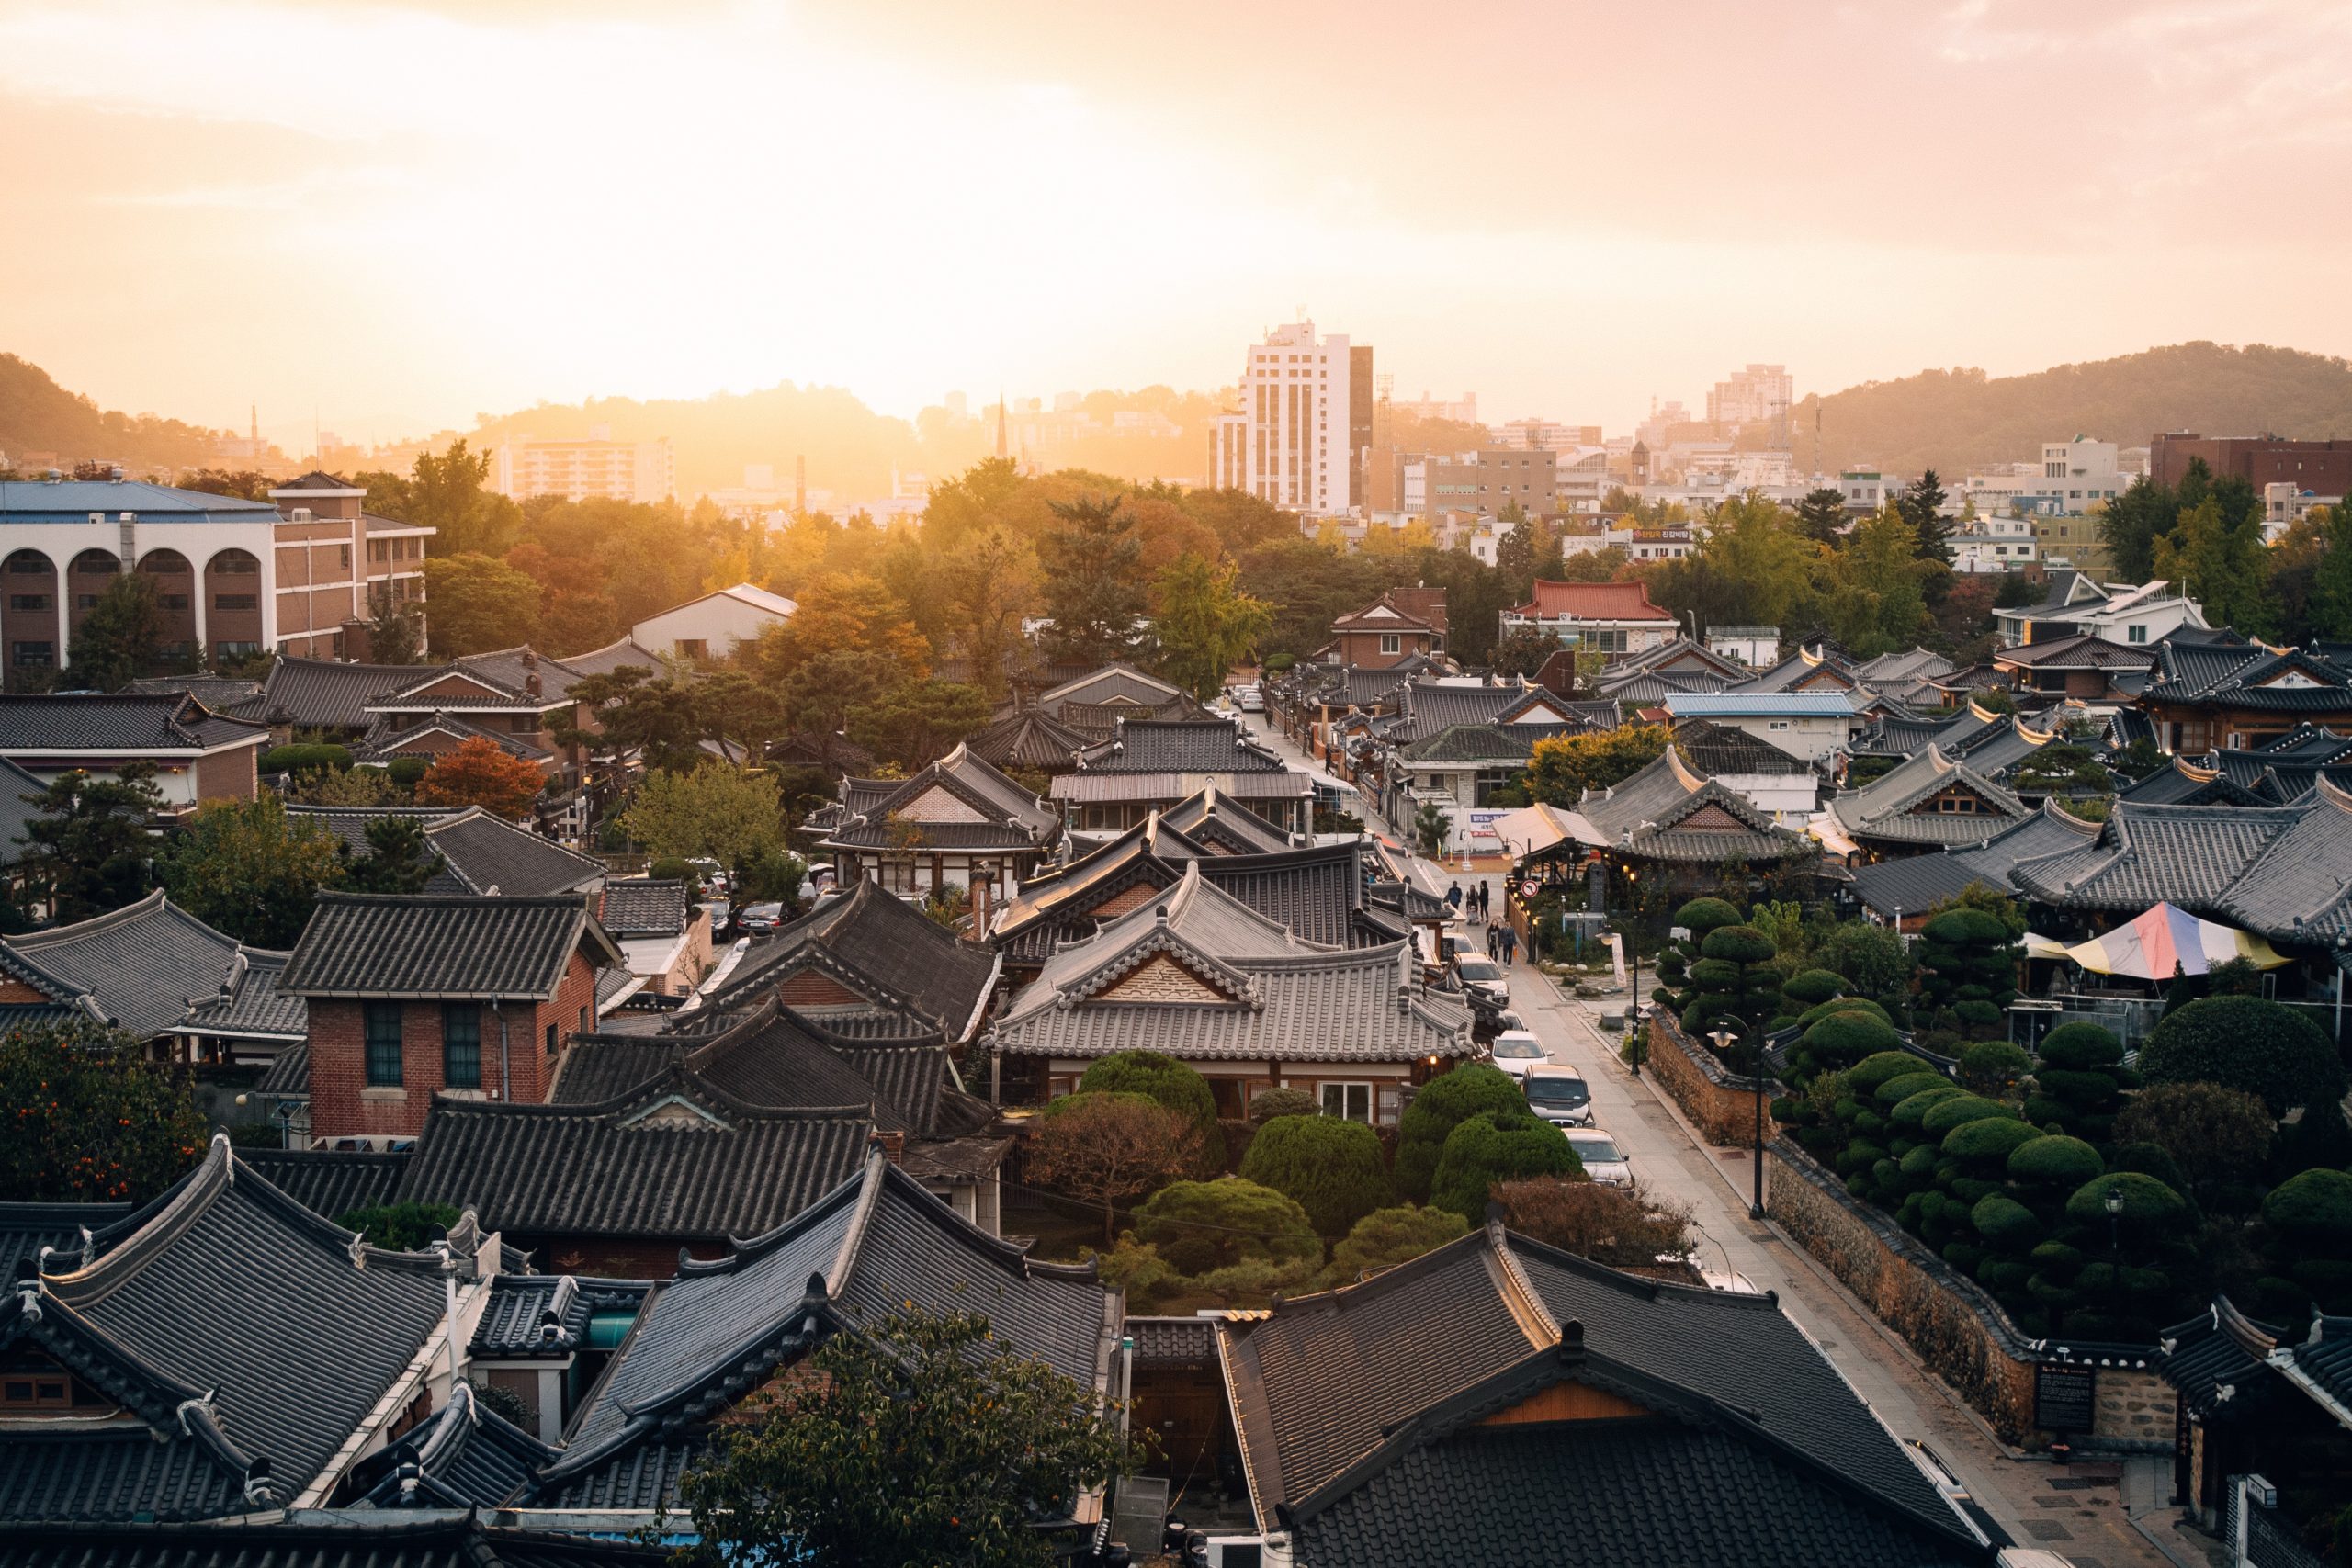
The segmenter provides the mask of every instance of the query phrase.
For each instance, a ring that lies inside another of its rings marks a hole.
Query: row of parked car
[[[1536,1034],[1523,1028],[1510,1028],[1499,1033],[1489,1047],[1496,1066],[1520,1082],[1532,1112],[1562,1130],[1576,1151],[1589,1179],[1607,1185],[1630,1187],[1634,1179],[1629,1159],[1610,1134],[1595,1125],[1589,1086],[1574,1067],[1553,1064]]]

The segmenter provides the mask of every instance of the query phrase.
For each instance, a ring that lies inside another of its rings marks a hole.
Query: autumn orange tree
[[[1085,1092],[1052,1100],[1037,1125],[1026,1150],[1026,1171],[1038,1184],[1101,1211],[1104,1247],[1114,1242],[1116,1210],[1191,1172],[1200,1155],[1204,1134],[1191,1120],[1146,1095],[1125,1092]]]
[[[0,1034],[0,1103],[11,1108],[9,1137],[0,1140],[0,1201],[145,1201],[168,1186],[202,1156],[209,1125],[193,1102],[184,1069],[148,1061],[135,1039],[85,1021],[33,1028],[13,1028]]]
[[[527,813],[545,784],[545,774],[536,763],[509,754],[487,738],[470,737],[434,763],[417,783],[414,795],[420,804],[460,808],[477,805],[508,820],[518,820]]]

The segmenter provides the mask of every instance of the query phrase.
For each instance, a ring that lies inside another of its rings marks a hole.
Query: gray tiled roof
[[[284,995],[277,987],[288,954],[243,947],[232,960],[217,991],[192,1000],[179,1028],[187,1032],[246,1039],[298,1042],[308,1035],[307,1004],[301,998]]]
[[[1114,661],[1085,675],[1064,682],[1038,694],[1039,705],[1055,708],[1065,703],[1102,705],[1121,702],[1153,706],[1184,695],[1174,684],[1148,675],[1131,666]]]
[[[707,1439],[709,1418],[778,1366],[790,1364],[839,1327],[880,1319],[911,1303],[932,1312],[978,1308],[989,1316],[996,1342],[1008,1353],[1032,1357],[1096,1390],[1104,1389],[1120,1324],[1119,1295],[1095,1280],[1092,1266],[1046,1265],[971,1225],[878,1156],[787,1224],[717,1262],[683,1264],[678,1278],[657,1287],[630,1336],[569,1427],[566,1452],[542,1475],[533,1497],[540,1506],[644,1507],[675,1500],[678,1471]]]
[[[1055,771],[1074,766],[1077,753],[1095,741],[1096,737],[1077,730],[1036,708],[1021,708],[998,719],[967,742],[973,754],[1000,769],[1012,767]]]
[[[64,1257],[55,1267],[79,1256],[84,1229],[96,1233],[130,1215],[133,1206],[126,1202],[0,1202],[0,1266],[11,1284],[20,1277],[21,1269],[47,1246]]]
[[[12,1530],[0,1549],[0,1562],[11,1568],[659,1568],[673,1558],[669,1546],[495,1527],[469,1514],[445,1510],[418,1516],[368,1511],[307,1512],[298,1520],[55,1527]]]
[[[406,666],[353,663],[281,654],[274,662],[261,690],[258,716],[280,716],[277,721],[306,728],[361,731],[374,721],[366,705],[379,694],[444,671],[447,666]]]
[[[1287,765],[1272,750],[1258,743],[1235,721],[1213,718],[1194,721],[1122,721],[1115,728],[1112,739],[1083,753],[1080,766],[1091,773],[1269,773],[1287,771]]]
[[[857,1167],[873,1130],[864,1104],[776,1112],[748,1106],[675,1074],[641,1085],[631,1096],[598,1106],[524,1104],[435,1099],[400,1189],[401,1200],[475,1208],[485,1229],[508,1235],[620,1238],[706,1243],[763,1233],[793,1215]]]
[[[770,941],[754,948],[714,1003],[749,998],[816,956],[869,982],[880,1002],[900,1001],[919,1012],[949,1041],[963,1040],[992,983],[997,961],[985,946],[959,939],[870,880],[860,880],[850,892],[780,930]]]
[[[680,880],[610,879],[603,886],[597,915],[605,931],[617,937],[662,935],[674,936],[684,929],[693,909],[686,885]]]
[[[263,720],[266,712],[262,701],[263,683],[258,681],[239,679],[199,672],[193,672],[134,680],[120,689],[126,694],[187,694],[193,696],[213,714],[254,721]]]
[[[654,1288],[652,1281],[571,1275],[502,1273],[492,1280],[489,1296],[469,1348],[470,1356],[493,1359],[569,1354],[585,1345],[592,1317],[599,1314],[639,1311]],[[555,1317],[556,1337],[551,1340],[541,1332],[549,1314]]]
[[[323,892],[279,982],[282,992],[307,998],[399,997],[429,999],[551,1000],[573,953],[585,947],[594,967],[618,965],[618,950],[589,917],[587,900],[566,894],[544,897],[366,895]]]
[[[2097,839],[2100,825],[2070,817],[2053,801],[2046,801],[2039,811],[1973,846],[1879,862],[1854,869],[1851,879],[1854,894],[1871,909],[1889,915],[1898,908],[1919,912],[1979,883],[1999,893],[2016,892],[2009,874],[2019,862],[2058,854],[2086,846]]]
[[[1204,879],[1193,863],[1177,888],[1108,923],[1096,937],[1057,952],[989,1032],[996,1047],[1015,1055],[1093,1058],[1126,1050],[1148,1050],[1189,1059],[1391,1062],[1431,1055],[1460,1056],[1471,1052],[1467,1010],[1459,1001],[1423,990],[1409,943],[1339,951],[1307,942]],[[1098,995],[1139,968],[1163,957],[1229,999],[1221,1002],[1114,1000]]]
[[[460,713],[434,711],[416,718],[379,716],[362,740],[352,749],[356,761],[378,763],[402,754],[401,749],[426,736],[435,734],[450,736],[461,742],[471,739],[486,739],[509,756],[544,764],[553,761],[555,753],[505,729],[493,729],[469,721]]]
[[[524,1490],[536,1471],[552,1461],[559,1452],[505,1420],[481,1402],[469,1380],[458,1379],[445,1406],[426,1420],[353,1467],[352,1488],[357,1497],[375,1508],[493,1507]]]
[[[1417,681],[1406,684],[1398,701],[1400,718],[1389,739],[1399,745],[1439,733],[1456,725],[1483,725],[1492,723],[1500,712],[1528,695],[1528,689],[1516,682],[1498,684],[1475,684]]]
[[[230,747],[262,744],[268,739],[266,727],[215,715],[187,694],[130,694],[0,693],[0,754],[15,756],[98,751],[187,757]]]
[[[831,815],[823,842],[828,846],[889,849],[902,847],[891,817],[938,789],[978,814],[980,822],[923,821],[920,827],[929,840],[953,848],[1001,848],[1008,852],[1032,851],[1052,841],[1061,828],[1059,813],[961,744],[946,756],[904,780],[844,779],[840,810]]]
[[[1947,757],[1937,744],[1933,744],[1861,789],[1841,793],[1829,803],[1829,812],[1845,832],[1852,837],[1894,843],[1947,845],[1978,842],[2030,812],[2017,796],[1966,762]],[[1949,787],[1971,791],[1988,809],[1973,813],[1921,812],[1916,808]]]
[[[354,1212],[391,1202],[410,1156],[406,1154],[376,1154],[278,1149],[243,1149],[239,1160],[314,1213],[334,1221]]]
[[[2167,641],[2157,645],[2158,671],[2142,694],[2144,705],[2212,705],[2245,711],[2352,715],[2352,671],[2309,649],[2273,651],[2261,646],[2222,647],[2181,645]]]
[[[424,891],[435,894],[498,892],[519,897],[569,893],[595,887],[606,874],[603,863],[475,806],[454,811],[435,807],[341,807],[288,804],[288,814],[312,821],[336,836],[353,855],[368,853],[367,829],[376,819],[391,817],[410,818],[422,823],[429,847],[443,864]]]
[[[135,903],[75,924],[5,939],[0,949],[25,960],[88,998],[99,1012],[133,1035],[145,1040],[177,1027],[191,998],[214,997],[240,952],[239,944],[174,903],[160,889]]]
[[[1707,779],[1725,775],[1795,775],[1814,773],[1813,765],[1744,730],[1702,719],[1686,719],[1673,727],[1673,746],[1693,771]]]
[[[2181,807],[2118,802],[2097,840],[2087,847],[2017,863],[2010,880],[2030,898],[2062,908],[2135,914],[2160,901],[2170,901],[2194,912],[2215,908],[2267,848],[2303,818],[2303,809],[2291,807]]]
[[[1854,665],[1838,653],[1817,654],[1801,647],[1768,669],[1728,688],[1736,692],[1774,693],[1796,690],[1826,668],[1827,674],[1822,678],[1849,689],[1860,683]]]
[[[1538,740],[1583,732],[1582,724],[1538,724],[1455,725],[1407,744],[1398,754],[1407,762],[1469,761],[1525,764]]]
[[[642,667],[659,676],[666,667],[660,655],[627,636],[615,642],[582,654],[562,656],[559,661],[566,670],[578,676],[607,675],[625,666]]]
[[[1267,853],[1290,847],[1289,835],[1213,785],[1190,795],[1159,812],[1160,821],[1209,850],[1238,853]]]
[[[1783,860],[1814,853],[1813,841],[1771,821],[1742,794],[1694,772],[1671,745],[1656,760],[1607,791],[1589,792],[1569,815],[1571,830],[1578,842],[1612,848],[1637,858],[1690,863]]]
[[[2226,882],[2210,906],[2213,917],[2281,942],[2335,944],[2352,935],[2352,793],[2324,778],[2295,812],[2293,822],[2261,851],[2241,874]]]
[[[443,1287],[436,1258],[355,1247],[355,1238],[294,1201],[237,1159],[221,1135],[198,1169],[136,1230],[87,1268],[42,1280],[43,1314],[90,1325],[141,1365],[209,1396],[219,1425],[243,1454],[266,1458],[287,1497],[311,1483],[395,1383],[444,1316]]]
[[[2227,805],[2256,806],[2279,804],[2230,780],[2219,768],[2206,767],[2177,754],[2163,767],[2120,793],[2119,799],[2141,805]]]
[[[28,849],[26,840],[28,825],[41,813],[27,797],[43,795],[49,787],[43,781],[6,759],[0,757],[0,865],[13,863]]]

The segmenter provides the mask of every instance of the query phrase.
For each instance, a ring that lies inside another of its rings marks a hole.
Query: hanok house
[[[424,891],[434,894],[501,894],[520,897],[594,892],[603,886],[607,870],[603,863],[506,820],[481,807],[325,807],[288,804],[288,817],[316,825],[334,836],[350,855],[368,854],[368,829],[378,820],[401,817],[420,824],[428,850],[437,864]]]
[[[969,890],[976,918],[1008,896],[1048,855],[1062,835],[1061,815],[1051,806],[960,744],[945,757],[905,779],[844,779],[841,802],[811,815],[804,828],[833,859],[841,886],[867,879],[892,894],[942,894],[954,887]]]
[[[2088,633],[1994,650],[1992,665],[2008,678],[2011,687],[2026,701],[2072,698],[2086,702],[2130,702],[2138,699],[2156,664],[2157,655],[2151,647],[2129,647]]]
[[[2073,818],[2054,801],[2045,800],[2039,811],[1974,844],[1948,846],[1943,852],[1915,855],[1862,865],[1852,872],[1851,890],[1868,919],[1915,933],[1923,928],[1931,910],[1974,886],[2012,897],[2021,894],[2011,874],[2022,863],[2067,854],[2092,845],[2101,833],[2100,824]]]
[[[1247,1501],[1270,1558],[1307,1568],[1380,1562],[1401,1568],[1555,1568],[1559,1564],[1803,1562],[1934,1568],[1992,1564],[2007,1542],[1960,1509],[1769,1295],[1713,1291],[1629,1276],[1489,1226],[1337,1292],[1277,1302],[1271,1312],[1230,1314],[1216,1325],[1218,1359],[1242,1456]]]
[[[690,887],[682,881],[637,878],[605,882],[598,897],[598,921],[621,949],[624,967],[640,991],[662,997],[682,997],[692,992],[712,969],[711,915],[690,897]]]
[[[1176,887],[1190,866],[1201,876],[1306,941],[1331,947],[1380,946],[1409,937],[1411,926],[1400,913],[1374,906],[1368,894],[1372,877],[1361,840],[1260,853],[1235,853],[1203,843],[1156,816],[1101,849],[1024,884],[1018,897],[1001,910],[989,935],[1010,976],[1018,981],[1032,979],[1057,947],[1094,936],[1103,925]]]
[[[787,1220],[856,1169],[875,1132],[866,1100],[776,1109],[747,1102],[674,1062],[661,1074],[600,1103],[518,1103],[435,1096],[398,1192],[401,1201],[473,1208],[508,1240],[560,1270],[586,1269],[619,1277],[666,1278],[684,1252],[707,1258],[724,1254],[733,1237],[761,1234]]]
[[[1567,837],[1603,859],[1621,879],[1679,888],[1711,887],[1721,884],[1730,869],[1758,875],[1812,861],[1817,849],[1805,836],[1780,826],[1739,791],[1698,774],[1671,745],[1659,758],[1617,784],[1601,791],[1589,791],[1560,818]]]
[[[2209,1529],[2224,1529],[2242,1507],[2256,1552],[2245,1561],[2311,1562],[2302,1552],[2279,1550],[2296,1544],[2302,1527],[2352,1494],[2352,1316],[2312,1314],[2306,1323],[2282,1327],[2258,1322],[2241,1312],[2226,1296],[2216,1296],[2205,1313],[2163,1332],[2159,1369],[2177,1392],[2173,1497]],[[2277,1489],[2277,1503],[2232,1499],[2237,1479],[2256,1474]]]
[[[998,1174],[1011,1140],[994,1130],[995,1111],[985,1101],[965,1092],[944,1041],[935,1030],[884,1035],[857,1022],[858,1033],[842,1032],[770,998],[719,1018],[717,1030],[702,1035],[616,1035],[584,1038],[567,1052],[549,1097],[552,1103],[593,1106],[628,1099],[674,1070],[740,1102],[771,1111],[862,1105],[899,1163],[966,1219],[994,1235],[1001,1231]]]
[[[2352,670],[2312,649],[2273,650],[2264,646],[2199,645],[2168,641],[2155,645],[2157,664],[2141,699],[2164,750],[2196,756],[2220,748],[2249,748],[2279,737],[2304,724],[2352,728]]]
[[[50,1255],[39,1275],[19,1279],[17,1305],[0,1319],[0,1521],[196,1520],[339,1504],[359,1462],[447,1404],[463,1371],[461,1354],[497,1269],[499,1248],[468,1217],[452,1230],[447,1255],[379,1250],[302,1207],[254,1172],[218,1134],[199,1166],[136,1219],[76,1249]]]
[[[789,1221],[716,1260],[687,1262],[646,1294],[638,1309],[575,1304],[593,1292],[585,1280],[556,1321],[560,1334],[617,1345],[595,1377],[572,1379],[582,1393],[566,1418],[561,1450],[519,1472],[505,1460],[520,1447],[495,1427],[447,1414],[409,1435],[409,1450],[442,1503],[597,1513],[603,1528],[622,1530],[654,1523],[657,1509],[677,1519],[682,1475],[708,1454],[723,1430],[765,1402],[826,1339],[906,1310],[985,1313],[1001,1350],[1045,1363],[1104,1400],[1124,1395],[1121,1292],[1098,1281],[1093,1265],[1047,1264],[970,1225],[878,1154]],[[1090,1527],[1102,1518],[1102,1498],[1083,1493],[1073,1499],[1074,1524]],[[518,1316],[533,1299],[514,1284]]]
[[[1109,740],[1080,754],[1077,770],[1053,779],[1049,792],[1073,830],[1122,831],[1210,786],[1287,832],[1311,832],[1312,776],[1291,769],[1274,751],[1254,741],[1238,723],[1215,718],[1193,721],[1118,721]]]
[[[1500,612],[1500,631],[1504,637],[1521,627],[1532,628],[1564,646],[1586,649],[1611,657],[1639,653],[1668,642],[1677,635],[1678,624],[1672,613],[1651,603],[1645,584],[1639,582],[1571,582],[1537,579],[1530,601]]]
[[[153,1058],[206,1063],[267,1063],[290,1043],[284,1036],[289,1021],[298,1041],[301,1030],[300,1000],[286,1008],[269,982],[287,955],[244,946],[171,901],[161,889],[136,902],[81,922],[0,940],[0,1005],[43,1010],[46,1016],[84,1018],[119,1028],[147,1044]]]
[[[1933,744],[1871,784],[1836,795],[1810,829],[1828,852],[1854,863],[1976,843],[2030,816],[2032,808],[1963,759],[1947,756],[1939,745]]]
[[[1001,716],[967,742],[970,753],[1001,771],[1053,775],[1075,769],[1081,751],[1095,743],[1097,737],[1065,725],[1040,708],[1024,704]]]
[[[828,901],[758,945],[696,1012],[714,1015],[774,998],[820,1023],[844,1032],[901,1034],[907,1030],[888,1021],[888,1014],[910,1019],[955,1045],[973,1038],[995,985],[1000,959],[982,943],[963,940],[871,882],[860,882],[846,896]]]
[[[1241,1118],[1251,1095],[1280,1084],[1315,1093],[1326,1112],[1386,1126],[1401,1113],[1403,1090],[1476,1054],[1466,1003],[1426,988],[1409,941],[1365,948],[1337,948],[1304,940],[1206,879],[1195,861],[1174,888],[1110,921],[1091,939],[1055,952],[988,1032],[995,1100],[1036,1103],[1071,1091],[1093,1060],[1139,1049],[1182,1060],[1207,1077],[1221,1117]]]
[[[258,788],[257,758],[270,738],[265,726],[216,715],[187,694],[126,694],[0,693],[0,756],[48,784],[69,773],[115,773],[129,763],[149,762],[156,768],[154,783],[167,808],[183,811],[209,799],[254,799]]]
[[[281,993],[309,1003],[308,1075],[312,1140],[337,1147],[383,1147],[418,1135],[434,1099],[441,1095],[534,1103],[543,1100],[566,1039],[593,1029],[598,972],[620,964],[623,957],[580,897],[388,896],[323,893],[277,985]]]
[[[594,716],[568,695],[582,675],[560,660],[542,657],[527,646],[465,657],[440,670],[408,671],[401,681],[376,693],[363,706],[371,722],[370,738],[376,743],[418,731],[449,716],[479,729],[499,732],[576,766],[583,758],[576,749],[566,750],[555,737],[565,727],[594,728]],[[458,739],[449,739],[440,749],[453,750]]]
[[[1334,621],[1331,628],[1339,665],[1376,671],[1393,667],[1410,658],[1431,659],[1443,656],[1446,649],[1447,621],[1445,588],[1394,588],[1371,605]]]

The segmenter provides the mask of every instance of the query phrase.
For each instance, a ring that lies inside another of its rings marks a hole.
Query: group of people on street
[[[1481,879],[1465,891],[1459,881],[1453,882],[1444,900],[1452,908],[1467,915],[1473,922],[1486,927],[1486,947],[1488,958],[1506,965],[1513,964],[1518,941],[1515,931],[1506,922],[1496,922],[1490,919],[1492,886],[1490,883]]]

